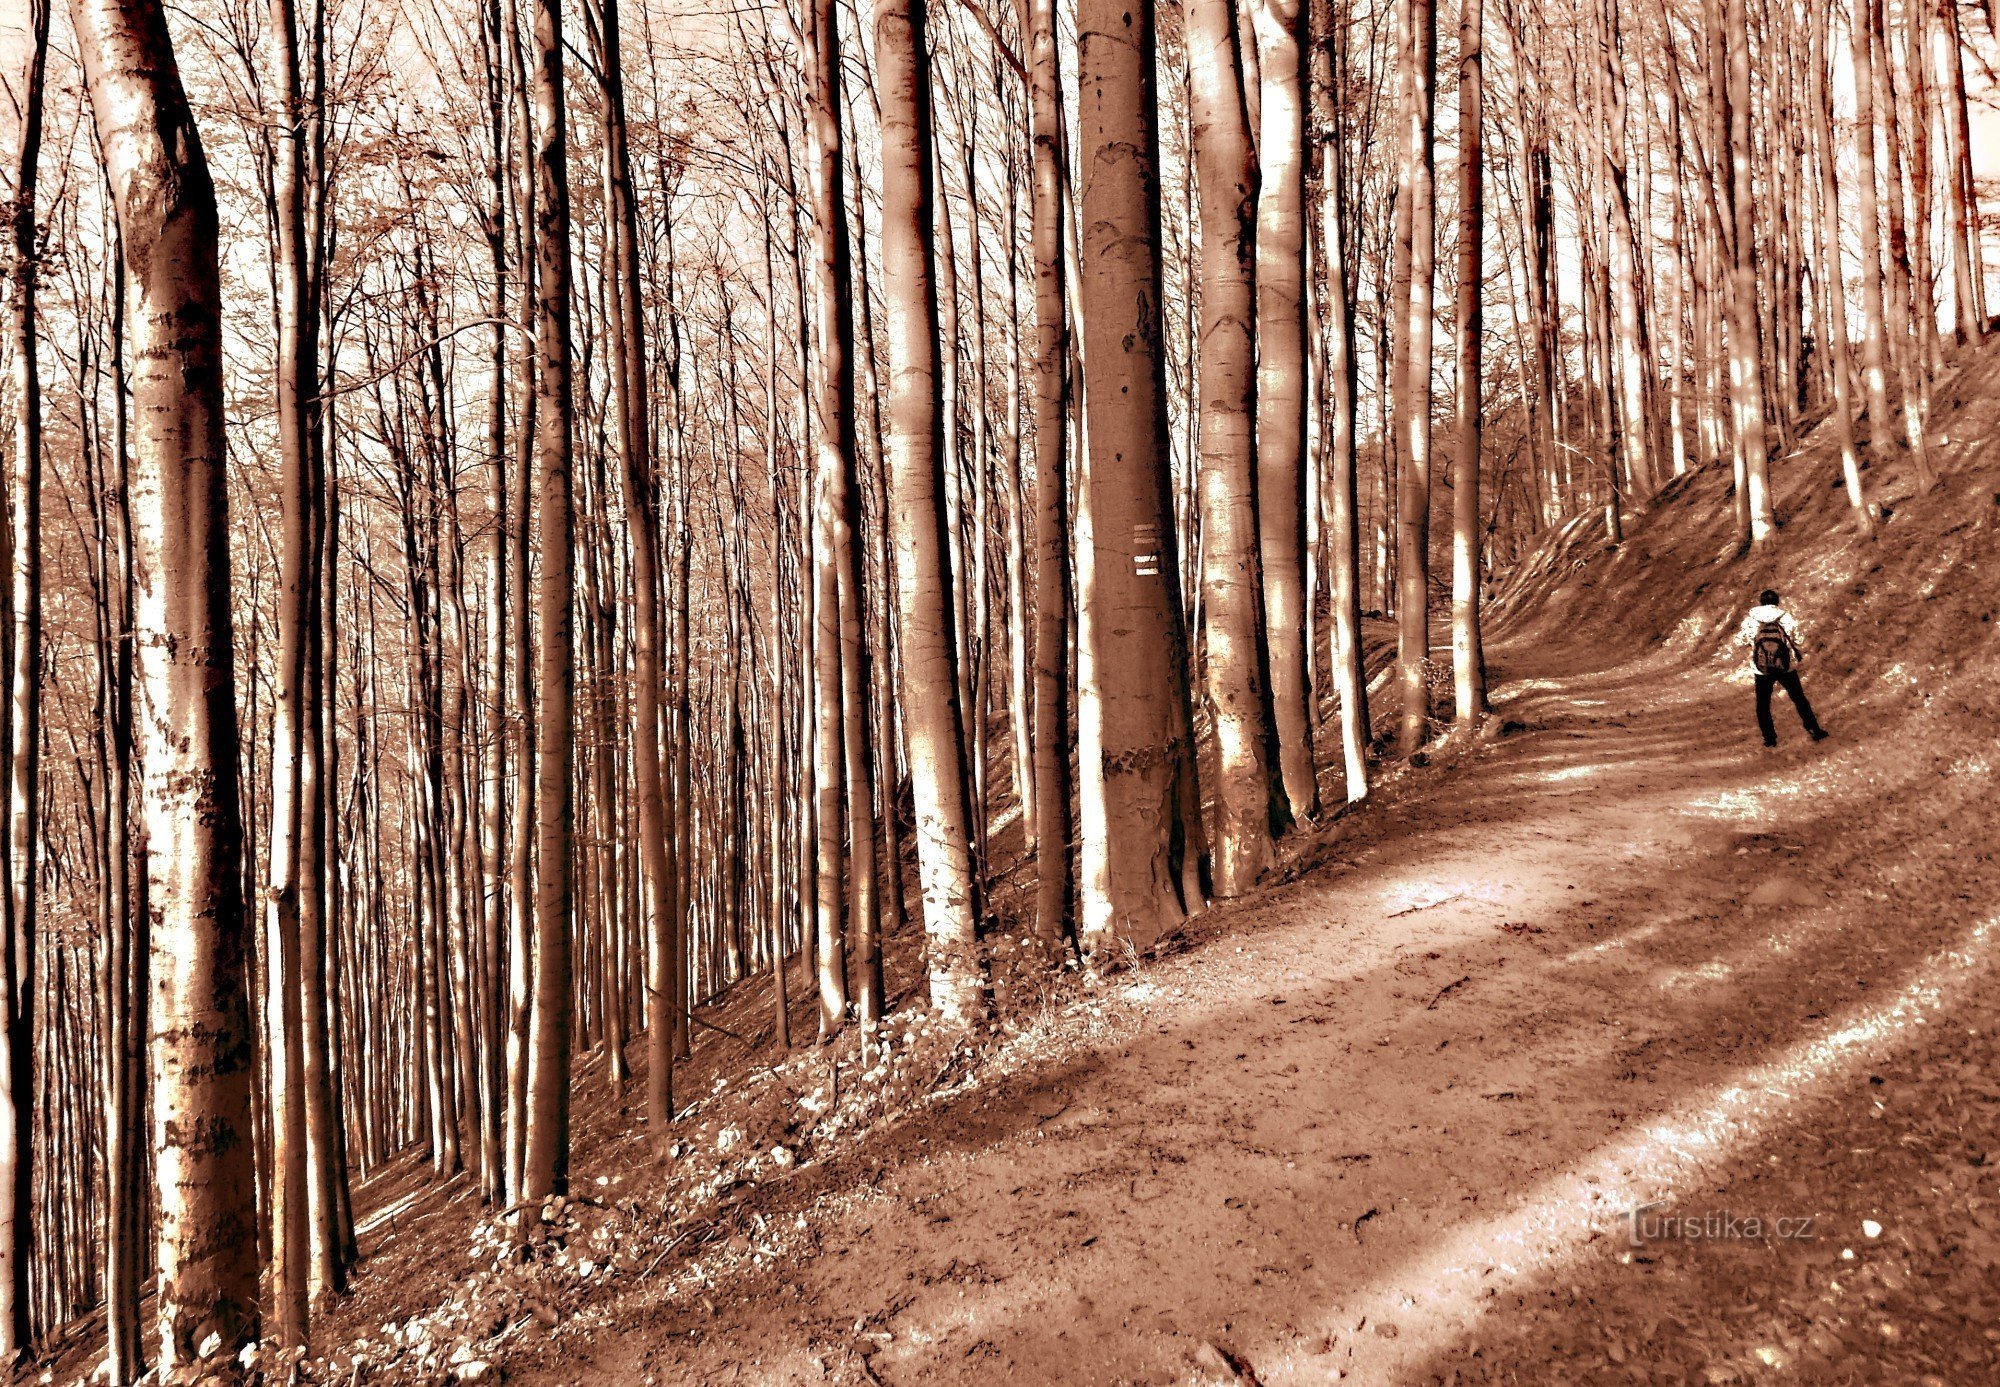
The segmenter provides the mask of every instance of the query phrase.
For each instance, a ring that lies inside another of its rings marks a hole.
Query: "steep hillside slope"
[[[382,1210],[325,1372],[342,1380],[579,1382],[1428,1381],[1978,1381],[2000,1358],[2000,973],[1993,756],[2000,725],[2000,351],[1960,362],[1940,392],[1940,486],[1916,497],[1900,463],[1867,474],[1887,518],[1874,542],[1855,535],[1822,437],[1774,464],[1783,531],[1764,552],[1735,552],[1726,474],[1695,472],[1628,517],[1626,543],[1609,549],[1588,517],[1549,537],[1501,586],[1491,647],[1497,716],[1486,736],[1449,742],[1292,853],[1286,882],[1197,921],[1175,952],[1101,985],[1068,980],[1014,1003],[996,1035],[954,1041],[906,1014],[867,1055],[846,1044],[765,1065],[756,988],[714,1013],[676,1160],[654,1167],[615,1101],[592,1081],[572,1200],[522,1260],[459,1189]],[[1758,745],[1735,624],[1762,586],[1778,586],[1806,628],[1808,687],[1835,739],[1809,746],[1780,703],[1781,748]]]

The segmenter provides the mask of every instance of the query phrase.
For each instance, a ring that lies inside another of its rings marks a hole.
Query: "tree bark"
[[[953,1025],[975,1021],[986,1012],[985,977],[977,942],[978,883],[973,863],[968,775],[963,756],[963,723],[946,555],[938,289],[931,238],[934,161],[930,144],[932,106],[924,0],[877,0],[873,15],[881,108],[882,228],[889,352],[889,429],[885,438],[897,600],[897,635],[901,661],[906,748],[915,806],[915,833],[932,1004]]]
[[[251,1031],[245,989],[246,934],[228,551],[217,216],[213,188],[180,80],[161,5],[133,0],[71,0],[99,137],[115,198],[126,268],[135,414],[132,510],[137,598],[134,625],[140,670],[153,982],[154,1129],[159,1197],[159,1369],[165,1381],[240,1380],[237,1351],[258,1336],[258,1308],[250,1128]]]
[[[1271,703],[1286,809],[1275,821],[1312,818],[1319,810],[1314,734],[1317,721],[1308,656],[1305,515],[1306,322],[1304,313],[1305,115],[1299,0],[1250,0],[1255,35],[1254,152],[1260,179],[1255,190],[1255,524],[1259,550]]]
[[[1069,459],[1071,334],[1067,310],[1064,234],[1067,136],[1065,132],[1055,0],[1023,0],[1023,28],[1029,39],[1031,82],[1033,276],[1035,292],[1034,400],[1035,474],[1034,782],[1036,865],[1035,932],[1045,948],[1053,950],[1073,936],[1075,889],[1069,854],[1073,829],[1070,753],[1070,554]]]
[[[1488,711],[1481,619],[1482,527],[1480,456],[1482,433],[1482,306],[1484,222],[1482,0],[1461,0],[1458,113],[1459,229],[1458,233],[1456,435],[1453,463],[1453,572],[1452,627],[1455,711],[1459,729],[1470,732]],[[1634,461],[1650,474],[1650,464],[1641,456]],[[1628,433],[1644,430],[1628,418]],[[1646,357],[1627,363],[1642,370]]]
[[[1735,425],[1742,461],[1743,505],[1746,511],[1744,541],[1761,546],[1776,532],[1768,479],[1768,447],[1763,394],[1758,306],[1755,187],[1753,169],[1750,57],[1745,0],[1723,0],[1723,45],[1727,66],[1725,96],[1730,196],[1734,235],[1728,292],[1729,375]]]
[[[1341,735],[1346,801],[1355,804],[1369,793],[1368,758],[1371,737],[1361,639],[1360,520],[1356,439],[1356,367],[1345,220],[1346,183],[1344,149],[1336,87],[1340,72],[1332,54],[1343,41],[1328,24],[1328,34],[1316,40],[1314,89],[1321,150],[1321,270],[1324,280],[1322,311],[1327,338],[1326,371],[1328,456],[1324,475],[1332,585],[1332,675],[1341,710]]]
[[[48,0],[29,0],[25,23],[29,42],[25,80],[17,95],[21,139],[13,180],[7,255],[13,286],[6,303],[7,350],[13,377],[11,588],[10,744],[6,749],[9,807],[5,937],[0,939],[0,1091],[0,1365],[14,1364],[29,1350],[33,1331],[31,1301],[35,1055],[36,945],[39,905],[42,583],[41,489],[43,464],[42,405],[39,371],[37,192],[50,16]]]
[[[1229,0],[1190,0],[1185,14],[1194,167],[1200,188],[1201,272],[1198,397],[1193,403],[1199,415],[1200,577],[1204,634],[1203,689],[1214,735],[1218,772],[1211,840],[1213,885],[1220,898],[1249,892],[1271,861],[1273,830],[1286,820],[1286,789],[1273,772],[1274,730],[1264,678],[1264,601],[1272,589],[1260,580],[1257,402],[1261,373],[1257,370],[1258,170],[1250,134],[1233,6]]]
[[[1430,676],[1429,567],[1431,488],[1431,393],[1434,259],[1433,131],[1436,16],[1433,0],[1398,0],[1399,80],[1403,134],[1397,215],[1398,255],[1406,268],[1392,297],[1399,345],[1391,382],[1400,449],[1396,530],[1398,662],[1402,706],[1398,745],[1405,756],[1416,752],[1428,738],[1430,726]]]
[[[618,0],[603,0],[600,22],[601,110],[609,175],[607,231],[612,240],[614,329],[609,346],[616,430],[624,474],[624,507],[631,558],[634,607],[633,634],[632,774],[636,801],[641,909],[649,956],[644,1010],[647,1033],[646,1111],[652,1145],[664,1155],[674,1111],[670,854],[663,771],[659,744],[661,668],[659,486],[652,445],[636,197],[633,185],[624,100]]]
[[[1083,834],[1083,938],[1090,953],[1103,955],[1119,942],[1146,947],[1201,904],[1191,870],[1199,845],[1190,839],[1193,776],[1187,656],[1170,485],[1164,375],[1154,1],[1083,0],[1079,13],[1083,140],[1081,279],[1085,349],[1086,476],[1091,541],[1086,702],[1094,704],[1099,752],[1081,770],[1099,782],[1105,832]]]
[[[536,836],[533,991],[522,1199],[533,1204],[567,1190],[569,1142],[569,1074],[573,999],[571,958],[572,854],[575,815],[572,789],[574,676],[572,633],[575,573],[571,457],[570,229],[566,161],[560,0],[536,0],[533,42],[534,73],[536,315],[538,349],[536,463],[541,482],[537,528],[541,554],[538,714],[545,729],[536,746]]]

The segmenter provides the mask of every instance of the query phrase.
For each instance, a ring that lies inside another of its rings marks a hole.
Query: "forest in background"
[[[633,1],[29,1],[7,55],[6,443],[0,766],[8,791],[0,1124],[0,1355],[103,1306],[112,1381],[225,1372],[249,1342],[289,1356],[353,1264],[353,1182],[413,1145],[526,1222],[566,1181],[574,1056],[600,1049],[665,1149],[693,1007],[753,974],[773,980],[777,1046],[871,1030],[888,1006],[883,950],[920,951],[930,1005],[951,1025],[979,1025],[1008,969],[1113,965],[1265,875],[1290,832],[1365,796],[1374,770],[1484,716],[1481,593],[1545,529],[1584,514],[1617,544],[1625,513],[1689,470],[1726,469],[1739,544],[1773,538],[1769,464],[1829,419],[1854,526],[1872,532],[1877,468],[1930,482],[1933,387],[1948,351],[1991,330],[1974,135],[1994,92],[1992,12],[1977,5],[1769,0],[1393,3],[824,0],[714,12]],[[1393,672],[1370,687],[1370,637],[1394,640]]]

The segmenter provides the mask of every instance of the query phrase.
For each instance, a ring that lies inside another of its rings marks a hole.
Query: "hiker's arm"
[[[1797,658],[1802,660],[1806,653],[1796,620],[1788,612],[1780,618],[1782,627],[1791,641]]]

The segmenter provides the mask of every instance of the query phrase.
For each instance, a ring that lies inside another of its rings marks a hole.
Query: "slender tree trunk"
[[[106,865],[111,884],[104,924],[105,1064],[104,1130],[105,1308],[108,1376],[114,1387],[125,1387],[139,1376],[143,1363],[140,1311],[141,1282],[147,1262],[142,1244],[146,1232],[142,1188],[146,1173],[144,1093],[149,938],[143,825],[133,836],[132,781],[137,764],[134,743],[134,581],[130,467],[124,366],[125,276],[122,243],[112,244],[109,358],[114,417],[112,450],[115,475],[108,590],[115,588],[113,671],[107,724],[112,739]]]
[[[1461,0],[1458,113],[1459,227],[1457,303],[1457,434],[1453,465],[1453,576],[1452,627],[1455,706],[1458,727],[1470,731],[1488,711],[1481,619],[1482,529],[1480,458],[1482,431],[1482,303],[1484,222],[1482,0]],[[1642,370],[1645,356],[1629,363]],[[1628,432],[1640,427],[1628,419]]]
[[[932,1003],[948,1021],[961,1025],[985,1015],[985,977],[976,934],[979,883],[973,866],[970,788],[962,753],[963,731],[946,555],[938,290],[931,239],[934,158],[929,144],[933,122],[924,0],[876,0],[874,19],[878,85],[881,93],[882,227],[889,354],[888,517],[893,539],[906,746],[915,805],[915,833]]]
[[[1212,843],[1214,888],[1219,897],[1236,897],[1250,890],[1271,861],[1273,829],[1286,820],[1285,786],[1273,772],[1274,730],[1263,675],[1263,600],[1271,586],[1260,582],[1257,440],[1258,171],[1250,134],[1231,0],[1190,0],[1187,9],[1187,60],[1193,128],[1192,151],[1200,188],[1202,253],[1199,399],[1200,574],[1205,646],[1203,689],[1216,743],[1218,774]]]
[[[1840,452],[1843,477],[1858,529],[1868,537],[1874,534],[1874,519],[1864,492],[1854,429],[1845,279],[1841,269],[1840,203],[1833,129],[1830,83],[1827,70],[1829,17],[1826,8],[1817,8],[1809,17],[1809,91],[1814,149],[1820,180],[1818,215],[1823,269],[1819,275],[1826,310],[1828,367],[1832,383],[1834,432]]]
[[[1070,524],[1068,455],[1071,339],[1067,308],[1064,243],[1066,150],[1055,0],[1021,0],[1031,59],[1032,228],[1036,339],[1033,356],[1035,459],[1034,797],[1037,862],[1035,932],[1046,948],[1053,949],[1074,933],[1074,879],[1069,862],[1072,825],[1070,747]]]
[[[671,855],[659,739],[661,670],[659,487],[653,455],[637,213],[625,117],[618,0],[603,0],[600,23],[601,109],[608,183],[608,234],[612,241],[614,330],[609,348],[618,444],[624,468],[624,509],[631,557],[634,604],[633,637],[632,773],[635,787],[641,903],[648,954],[645,1006],[648,1063],[646,1105],[651,1141],[663,1155],[674,1112],[672,985]]]
[[[1399,0],[1401,118],[1404,126],[1397,214],[1399,257],[1407,268],[1391,298],[1399,323],[1401,348],[1392,381],[1400,446],[1396,530],[1398,653],[1402,706],[1398,744],[1405,755],[1415,753],[1429,737],[1430,719],[1429,547],[1431,496],[1431,392],[1434,264],[1433,125],[1436,22],[1434,0]]]
[[[569,1147],[569,1074],[573,999],[571,965],[572,851],[575,819],[572,788],[574,672],[571,636],[574,593],[574,516],[572,500],[569,215],[566,163],[560,0],[536,0],[533,51],[536,158],[536,317],[539,356],[536,461],[542,482],[537,527],[541,556],[538,713],[545,726],[536,753],[536,840],[533,992],[527,1121],[522,1198],[533,1203],[566,1191]]]
[[[163,1378],[241,1379],[236,1354],[258,1334],[256,1246],[249,1130],[251,1029],[244,987],[248,924],[244,902],[226,495],[218,229],[213,190],[160,5],[124,0],[72,0],[72,12],[119,220],[127,277],[135,421],[132,507],[137,598],[134,625],[144,697],[142,732],[153,957],[154,1136],[160,1204],[157,1313]]]
[[[14,285],[6,301],[7,350],[13,374],[11,649],[8,765],[7,930],[0,970],[0,1138],[0,1366],[16,1363],[30,1347],[33,1329],[31,1302],[35,1058],[36,940],[39,910],[42,587],[41,497],[43,450],[37,311],[38,259],[36,203],[50,15],[48,0],[30,0],[25,18],[29,44],[25,80],[17,96],[21,135],[6,253]]]
[[[1866,0],[1854,0],[1851,32],[1856,112],[1856,219],[1859,227],[1863,318],[1863,382],[1871,450],[1884,457],[1894,444],[1888,382],[1892,367],[1890,360],[1875,143],[1873,63],[1875,59],[1866,14]]]
[[[1963,58],[1964,44],[1956,0],[1937,0],[1939,23],[1934,31],[1936,54],[1942,75],[1943,121],[1946,142],[1948,234],[1953,264],[1955,319],[1960,342],[1982,340],[1987,332],[1983,261],[1978,211],[1979,200],[1971,158],[1972,136]],[[1987,17],[1990,25],[1995,15],[1989,6]]]
[[[1726,99],[1730,202],[1733,215],[1734,245],[1727,295],[1731,400],[1742,459],[1743,506],[1747,509],[1745,541],[1760,546],[1774,534],[1776,525],[1768,479],[1768,450],[1763,393],[1758,305],[1755,186],[1752,165],[1751,82],[1746,0],[1723,0],[1723,45],[1727,64]]]
[[[535,913],[537,724],[545,715],[538,707],[531,636],[530,537],[538,426],[541,360],[538,346],[519,371],[518,446],[511,493],[509,642],[513,649],[514,762],[507,956],[507,1101],[504,1140],[506,1205],[523,1201],[528,1128]],[[533,174],[535,139],[530,103],[527,57],[520,41],[517,4],[504,4],[504,41],[510,69],[517,171],[516,226],[523,283],[522,306],[539,305],[534,286],[537,191]]]
[[[279,109],[272,135],[276,246],[274,277],[278,332],[275,393],[281,458],[278,649],[272,729],[270,858],[265,907],[265,956],[269,982],[263,996],[271,1181],[271,1284],[273,1344],[284,1353],[307,1343],[310,1245],[302,996],[305,984],[300,955],[301,897],[318,885],[301,880],[301,832],[310,819],[302,807],[310,720],[312,624],[318,613],[318,587],[312,564],[317,522],[311,455],[316,428],[317,338],[306,233],[306,109],[301,80],[297,20],[291,0],[272,0],[270,11]]]
[[[1335,86],[1339,72],[1331,53],[1343,41],[1329,24],[1329,34],[1315,45],[1317,63],[1324,64],[1314,81],[1321,149],[1321,268],[1324,278],[1322,308],[1327,336],[1328,456],[1325,475],[1332,582],[1332,672],[1341,712],[1341,738],[1347,803],[1355,803],[1368,795],[1368,755],[1371,739],[1361,638],[1360,518],[1356,437],[1356,364],[1345,224],[1345,159]]]
[[[856,442],[852,375],[853,309],[840,125],[842,67],[834,0],[813,0],[811,106],[809,123],[816,268],[813,282],[815,343],[813,395],[816,406],[812,495],[815,807],[817,839],[817,926],[821,1037],[828,1037],[844,1025],[848,1000],[846,972],[847,939],[843,928],[845,835],[848,828],[847,741],[843,709],[841,574],[853,549],[846,486]]]
[[[1253,519],[1261,558],[1261,582],[1268,656],[1269,693],[1287,813],[1275,819],[1281,826],[1290,815],[1308,819],[1318,813],[1315,725],[1307,636],[1309,619],[1304,536],[1306,371],[1304,295],[1305,177],[1305,115],[1299,0],[1251,0],[1255,37],[1255,157],[1261,179],[1255,190],[1255,423],[1256,481]]]

